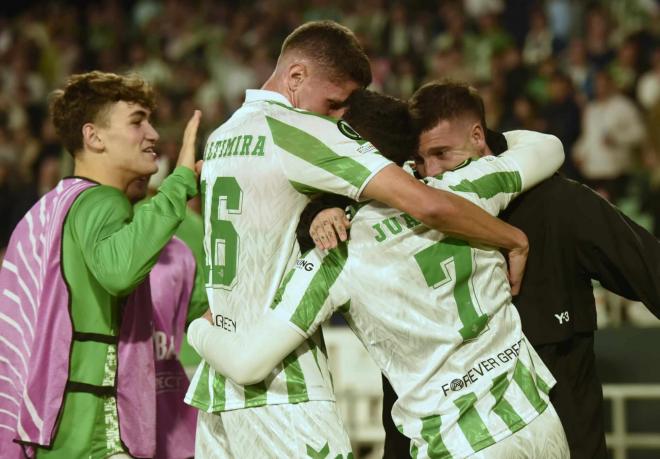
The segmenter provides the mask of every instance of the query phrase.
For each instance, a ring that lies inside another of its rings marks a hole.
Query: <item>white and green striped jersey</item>
[[[201,184],[205,232],[206,284],[209,301],[216,325],[230,334],[249,327],[268,309],[284,276],[300,255],[295,233],[300,214],[309,201],[308,193],[328,192],[358,199],[364,187],[375,174],[390,163],[369,144],[361,139],[346,125],[331,119],[293,108],[283,95],[268,91],[248,91],[244,105],[210,135],[205,148]],[[319,332],[293,353],[260,384],[243,387],[217,374],[203,361],[198,368],[186,396],[186,402],[208,412],[221,411],[268,404],[295,403],[310,400],[334,400],[322,339]]]
[[[519,317],[511,301],[505,260],[498,250],[484,246],[472,245],[427,228],[409,215],[374,202],[359,208],[352,221],[350,241],[328,252],[316,250],[306,255],[287,276],[273,307],[275,316],[285,321],[305,337],[315,333],[334,310],[343,311],[349,324],[391,383],[399,398],[392,411],[393,418],[404,434],[413,439],[412,457],[461,458],[487,447],[525,426],[547,407],[549,390],[556,382],[522,333]],[[481,158],[429,182],[432,186],[459,194],[495,215],[504,208],[526,187],[515,160],[505,156]]]

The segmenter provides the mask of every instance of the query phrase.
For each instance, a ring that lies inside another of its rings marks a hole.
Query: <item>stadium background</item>
[[[140,73],[156,86],[159,96],[154,123],[161,136],[159,144],[161,178],[175,162],[183,126],[194,107],[203,109],[200,143],[241,104],[245,88],[259,87],[271,73],[284,36],[306,20],[333,19],[353,29],[364,45],[372,62],[375,90],[406,99],[425,80],[448,77],[473,83],[485,97],[488,126],[497,129],[534,129],[555,134],[563,141],[567,156],[564,173],[610,193],[609,198],[640,224],[660,236],[660,2],[653,0],[606,0],[594,2],[563,0],[530,1],[518,0],[410,1],[364,0],[254,1],[107,0],[94,2],[2,2],[0,13],[0,257],[15,224],[36,200],[72,171],[72,160],[58,142],[48,118],[48,93],[63,84],[69,74],[95,69]],[[595,287],[601,332],[597,333],[597,352],[603,382],[660,384],[657,351],[660,347],[660,323],[642,307]],[[327,332],[337,355],[336,376],[351,433],[365,456],[379,441],[378,399],[363,393],[378,392],[378,379],[359,352],[344,352],[342,348],[358,349],[344,328],[335,327]],[[624,431],[660,433],[660,390],[654,399],[623,402],[628,413]],[[623,159],[609,168],[615,172],[605,181],[593,171],[609,159],[599,156],[603,124],[616,126],[612,136],[627,140],[618,153]],[[658,449],[629,448],[628,458],[660,458],[660,440],[655,437],[640,437],[642,442]],[[611,78],[612,90],[603,96],[596,81],[606,74]],[[620,427],[621,419],[607,420],[608,428]],[[601,124],[584,121],[589,110]],[[634,123],[618,123],[621,116],[634,119]],[[586,158],[577,154],[581,147],[590,153]],[[618,184],[613,195],[607,181]],[[630,392],[640,394],[650,386]]]

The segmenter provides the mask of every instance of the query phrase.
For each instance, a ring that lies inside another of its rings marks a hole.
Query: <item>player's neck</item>
[[[74,176],[87,178],[103,185],[111,186],[125,192],[132,178],[126,177],[121,172],[102,161],[95,161],[76,157],[74,167]]]
[[[260,89],[275,92],[281,94],[285,97],[290,100],[289,96],[288,96],[286,88],[277,72],[274,72],[269,78],[263,85]]]

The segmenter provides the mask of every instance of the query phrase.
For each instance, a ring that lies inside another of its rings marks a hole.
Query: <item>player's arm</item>
[[[197,111],[187,125],[177,168],[165,179],[158,192],[149,202],[139,207],[134,213],[128,201],[121,191],[108,186],[96,187],[87,190],[76,200],[67,219],[72,225],[74,236],[80,245],[86,264],[98,282],[111,294],[120,296],[130,293],[147,275],[157,261],[160,252],[170,239],[185,216],[187,201],[197,193],[196,176],[194,170],[194,144],[200,115]]]
[[[391,166],[383,170],[370,181],[363,192],[363,196],[375,199],[406,212],[431,227],[438,229],[442,232],[492,246],[511,249],[527,243],[521,231],[487,214],[476,205],[452,193],[442,190],[430,189],[399,168]],[[562,144],[555,136],[529,131],[516,131],[507,134],[507,140],[510,144],[510,149],[505,155],[519,163],[520,172],[523,178],[523,189],[527,189],[553,174],[563,164],[564,154]]]
[[[660,241],[654,236],[631,220],[608,202],[590,189],[576,184],[571,198],[574,205],[573,210],[563,213],[567,225],[575,236],[574,246],[577,253],[578,261],[588,276],[597,280],[606,288],[629,299],[643,302],[656,317],[660,318]]]
[[[273,142],[279,149],[279,157],[283,171],[294,188],[303,193],[325,192],[343,195],[355,200],[364,199],[376,199],[392,207],[405,211],[430,227],[467,239],[509,249],[527,247],[527,237],[519,230],[490,216],[472,204],[442,191],[429,189],[379,154],[371,144],[340,129],[340,123],[330,120],[321,120],[316,116],[288,111],[281,114],[281,118],[266,117]]]
[[[242,385],[254,384],[261,381],[288,355],[304,342],[304,338],[284,322],[274,317],[270,311],[260,317],[258,321],[247,331],[233,335],[218,327],[214,327],[206,318],[200,318],[193,321],[188,328],[188,341],[197,352],[216,372],[225,376]]]
[[[348,230],[350,222],[343,211],[346,207],[355,202],[346,197],[334,195],[323,195],[308,204],[302,212],[296,232],[301,251],[305,252],[315,246],[321,249],[328,249],[336,247],[340,242],[348,240]]]
[[[309,253],[288,273],[278,291],[271,307],[254,325],[235,334],[213,326],[205,317],[192,322],[188,330],[188,342],[214,370],[240,384],[253,384],[263,380],[283,359],[297,348],[307,338],[312,335],[337,307],[347,301],[342,285],[341,273],[346,259],[346,244],[325,254],[315,250]]]
[[[187,311],[186,325],[188,326],[193,320],[202,316],[209,307],[205,286],[204,271],[200,265],[195,262],[193,266],[195,273]]]
[[[487,166],[481,161],[484,174],[490,172],[488,176],[471,182],[462,190],[473,191],[474,195],[460,192],[460,187],[453,190],[458,195],[471,201],[491,214],[498,215],[511,200],[500,200],[478,199],[499,190],[510,198],[518,195],[550,177],[562,164],[564,157],[560,141],[554,136],[531,131],[518,130],[505,133],[509,149],[497,158],[489,157],[493,162]],[[337,238],[334,234],[341,235],[336,226],[344,230],[345,225],[341,225],[344,210],[320,204],[313,205],[310,211],[318,214],[310,226],[310,234],[320,249],[335,247]],[[434,179],[428,179],[429,184],[433,187]],[[469,165],[461,171],[471,170]],[[511,176],[517,174],[516,178]]]
[[[498,157],[514,161],[521,176],[521,191],[525,192],[551,176],[560,168],[564,161],[564,150],[561,142],[556,136],[527,130],[517,130],[504,133],[509,148]]]
[[[469,200],[492,215],[497,215],[507,207],[512,199],[550,177],[561,166],[563,159],[563,151],[542,148],[554,140],[560,144],[556,137],[530,131],[512,131],[505,134],[510,148],[499,156],[486,156],[455,170],[444,173],[440,178],[430,177],[424,180],[431,186],[447,190]]]
[[[120,191],[110,187],[96,187],[88,190],[78,199],[71,219],[76,237],[81,247],[86,264],[97,280],[107,291],[114,295],[125,295],[135,288],[147,275],[157,261],[160,252],[170,239],[185,215],[186,201],[196,193],[196,183],[195,174],[189,169],[179,167],[163,183],[159,192],[147,203],[137,209],[133,217],[130,205],[125,197]]]
[[[453,236],[492,246],[508,249],[527,247],[527,239],[522,231],[488,214],[477,206],[462,198],[442,190],[433,189],[421,183],[398,167],[391,165],[381,171],[369,182],[362,195],[363,197],[377,200],[402,211],[421,221],[427,226]]]

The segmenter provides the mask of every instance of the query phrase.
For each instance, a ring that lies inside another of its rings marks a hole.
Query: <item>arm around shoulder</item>
[[[479,243],[509,249],[527,247],[527,238],[520,230],[490,215],[485,211],[467,200],[454,194],[427,186],[422,183],[396,166],[390,165],[377,174],[366,187],[363,196],[374,199],[405,212],[421,221],[429,227],[453,236]]]
[[[499,156],[513,160],[517,165],[520,171],[522,179],[522,190],[526,191],[549,177],[556,172],[563,163],[565,158],[563,144],[556,136],[532,131],[518,130],[504,133],[510,149]]]

